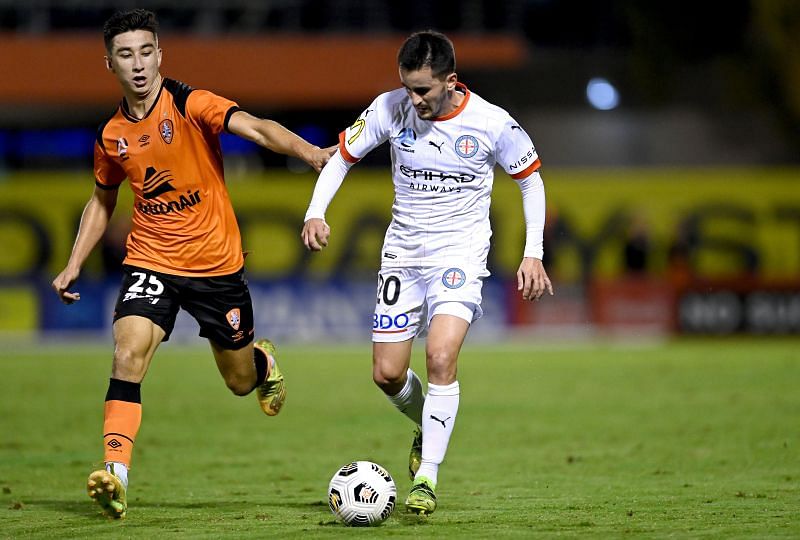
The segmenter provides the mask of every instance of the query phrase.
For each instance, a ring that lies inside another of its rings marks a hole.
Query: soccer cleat
[[[432,514],[435,510],[437,505],[435,492],[435,485],[428,478],[420,477],[414,481],[409,494],[405,502],[407,512],[423,515],[427,515]]]
[[[271,358],[271,362],[268,375],[265,381],[257,387],[257,398],[264,413],[270,416],[273,416],[278,414],[285,401],[286,393],[284,378],[278,366],[275,358],[276,350],[274,344],[267,339],[261,339],[255,342],[254,347],[258,349],[264,353],[268,360]]]
[[[124,518],[127,512],[126,489],[118,477],[105,469],[92,472],[89,476],[87,483],[87,489],[88,495],[98,503],[107,516],[116,519]]]
[[[418,471],[421,464],[422,456],[421,458],[422,448],[422,432],[419,426],[414,431],[414,436],[411,447],[409,457],[409,465],[408,470],[410,479],[413,481],[417,471]]]

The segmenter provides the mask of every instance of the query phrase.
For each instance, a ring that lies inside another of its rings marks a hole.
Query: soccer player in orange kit
[[[94,153],[95,189],[85,208],[69,262],[51,284],[63,302],[70,304],[80,299],[79,293],[70,290],[90,252],[102,237],[116,205],[120,184],[127,178],[134,196],[133,227],[127,239],[123,281],[113,316],[114,355],[110,382],[105,400],[104,432],[105,468],[90,473],[87,491],[109,517],[120,518],[126,516],[128,476],[134,442],[141,423],[141,384],[159,343],[168,339],[181,307],[199,322],[200,335],[208,339],[219,370],[228,388],[237,396],[255,392],[265,414],[277,415],[285,399],[285,381],[276,363],[273,345],[266,338],[255,341],[253,309],[245,275],[241,236],[225,184],[219,136],[225,130],[276,152],[297,157],[319,171],[335,150],[315,147],[274,121],[257,118],[240,109],[235,102],[162,76],[157,19],[152,12],[139,9],[113,14],[104,25],[107,69],[116,76],[124,95],[117,112],[98,129]]]

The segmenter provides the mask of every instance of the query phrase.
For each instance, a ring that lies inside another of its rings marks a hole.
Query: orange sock
[[[139,394],[139,384],[112,379],[105,403],[103,434],[105,455],[104,462],[120,462],[130,467],[133,446],[141,423],[142,409]],[[129,389],[135,385],[136,394],[129,392],[122,392],[123,396],[117,390],[120,386]]]

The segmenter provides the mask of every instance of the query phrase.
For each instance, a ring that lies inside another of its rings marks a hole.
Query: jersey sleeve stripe
[[[339,149],[342,156],[346,161],[353,164],[357,163],[360,159],[355,157],[350,154],[346,147],[345,140],[345,133],[343,130],[339,135]]]
[[[236,112],[240,111],[241,109],[237,106],[232,106],[227,112],[224,119],[223,128],[225,132],[229,132],[228,126],[231,116]]]
[[[95,185],[101,189],[108,191],[118,189],[120,186],[120,184],[113,185],[109,185],[103,184],[96,180]]]
[[[540,168],[541,164],[540,160],[538,158],[528,167],[522,171],[511,175],[512,178],[516,180],[525,178],[533,173]]]

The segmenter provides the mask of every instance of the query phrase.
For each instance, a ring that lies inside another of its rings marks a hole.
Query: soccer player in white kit
[[[435,511],[439,464],[443,461],[457,414],[460,393],[457,372],[457,358],[471,323],[481,317],[481,281],[489,275],[486,266],[491,234],[489,212],[495,164],[500,165],[521,187],[527,235],[522,261],[517,272],[518,287],[524,300],[537,300],[546,292],[553,294],[552,285],[542,264],[545,199],[536,149],[527,133],[502,109],[485,101],[457,80],[454,49],[449,39],[441,33],[428,31],[412,34],[397,53],[402,88],[379,95],[351,126],[340,134],[339,149],[319,175],[301,234],[306,247],[317,252],[327,245],[331,231],[323,216],[351,166],[388,139],[390,145],[395,197],[382,251],[373,328],[373,379],[394,405],[417,425],[408,466],[413,483],[405,504],[408,511],[425,515]],[[427,396],[417,375],[409,368],[413,339],[426,336]]]

